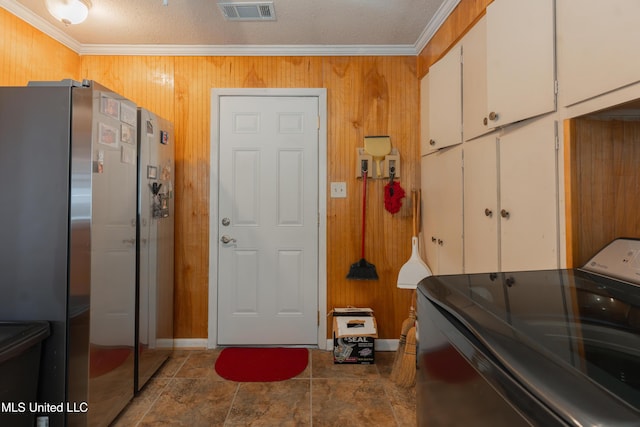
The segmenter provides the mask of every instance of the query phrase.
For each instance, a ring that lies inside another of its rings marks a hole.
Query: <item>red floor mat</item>
[[[304,348],[264,348],[234,347],[224,349],[219,356],[215,364],[215,371],[222,377],[229,380],[240,382],[266,382],[287,380],[294,377],[304,371],[308,362],[308,350]]]

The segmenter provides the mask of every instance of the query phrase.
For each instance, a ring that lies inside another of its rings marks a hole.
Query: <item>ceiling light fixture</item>
[[[81,23],[87,18],[89,9],[91,8],[91,2],[88,0],[45,0],[46,7],[51,15],[66,25],[77,24]]]

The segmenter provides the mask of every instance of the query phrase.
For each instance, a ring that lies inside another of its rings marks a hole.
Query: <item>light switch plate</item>
[[[346,198],[347,196],[347,191],[346,182],[331,182],[330,187],[331,194],[331,198]]]

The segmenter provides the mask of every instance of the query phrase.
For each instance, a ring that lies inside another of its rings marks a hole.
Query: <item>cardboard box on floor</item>
[[[375,364],[375,340],[378,336],[377,331],[377,324],[371,308],[361,308],[349,307],[347,308],[336,308],[332,310],[333,320],[333,342],[334,364]]]

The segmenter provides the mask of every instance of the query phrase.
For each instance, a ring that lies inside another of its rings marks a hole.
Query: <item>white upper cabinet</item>
[[[489,127],[499,127],[549,112],[555,111],[555,63],[554,0],[496,0],[487,7],[486,18],[487,22],[486,35],[487,61],[487,105],[486,116]]]
[[[423,154],[462,142],[462,97],[461,52],[460,46],[456,45],[441,59],[431,66],[427,75],[428,105],[428,131],[423,136],[426,140],[426,150]]]
[[[422,156],[431,151],[429,144],[429,92],[428,88],[429,84],[429,73],[420,80],[420,155]]]
[[[487,80],[486,45],[486,18],[482,17],[463,38],[461,42],[463,51],[463,64],[462,68],[463,82],[463,137],[465,141],[472,139],[488,132],[491,128],[486,120],[487,114]]]
[[[640,57],[637,53],[640,40],[640,1],[634,0],[557,0],[557,19],[559,98],[562,105],[567,106],[627,85],[640,81]]]

